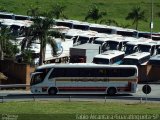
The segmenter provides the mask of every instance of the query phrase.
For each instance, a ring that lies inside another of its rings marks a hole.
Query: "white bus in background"
[[[116,37],[114,37],[110,40],[106,41],[102,46],[102,50],[103,52],[109,50],[116,50],[123,51],[125,45],[129,40],[126,39],[120,36]]]
[[[138,42],[133,41],[135,42],[130,42],[126,43],[125,48],[124,46],[124,51],[126,55],[128,55],[134,53],[138,51],[138,46],[139,42],[137,41]]]
[[[136,40],[136,38],[134,41],[130,41],[125,44],[124,51],[126,55],[132,54],[133,53],[138,52],[138,45],[146,43],[152,40],[150,39],[146,39],[140,38]]]
[[[96,55],[93,59],[93,63],[98,64],[121,64],[122,60],[124,57],[125,53],[121,51],[115,50],[110,50],[108,51],[107,51],[103,53]]]
[[[141,52],[149,52],[151,55],[152,56],[157,54],[157,49],[160,45],[160,43],[156,41],[148,41],[150,42],[145,42],[138,45],[138,51]]]
[[[96,38],[93,42],[94,44],[98,44],[103,45],[103,43],[107,42],[107,41],[111,39],[109,38],[103,38],[99,37],[101,38]]]
[[[131,54],[124,57],[121,64],[124,65],[143,65],[147,64],[147,63],[150,58],[150,53],[148,52],[137,52],[132,54]]]
[[[90,64],[86,64],[80,63],[82,64],[48,64],[37,67],[34,73],[31,74],[31,82],[30,84],[31,88],[31,92],[34,94],[48,94],[53,95],[59,93],[66,93],[66,92],[71,94],[80,93],[87,94],[92,93],[97,94],[97,93],[113,95],[119,93],[135,93],[137,90],[138,74],[138,70],[136,66],[132,65],[111,65],[104,65]]]
[[[97,32],[93,31],[83,31],[79,33],[75,43],[73,44],[75,45],[79,45],[87,43],[93,43],[93,42],[97,37],[96,36]]]
[[[78,36],[82,31],[83,30],[70,29],[65,33],[65,39],[72,39],[73,40],[73,44],[76,44],[78,37]]]
[[[95,35],[99,38],[97,38],[92,42],[95,44],[99,44],[103,45],[104,44],[108,41],[111,40],[116,37],[122,37],[119,35],[108,34],[102,33],[97,33],[100,34],[104,34],[101,36]]]

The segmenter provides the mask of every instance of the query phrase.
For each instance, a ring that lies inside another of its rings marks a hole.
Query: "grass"
[[[129,24],[131,25],[130,28],[135,28],[135,26],[132,26],[132,21],[126,21],[125,18],[131,9],[136,6],[140,6],[142,9],[146,11],[146,14],[147,22],[140,22],[139,25],[139,30],[148,31],[150,31],[149,26],[150,22],[151,4],[151,0],[0,0],[1,1],[1,5],[0,6],[4,8],[9,11],[11,11],[14,13],[20,14],[24,14],[25,15],[27,10],[32,6],[34,6],[36,5],[40,7],[42,11],[47,11],[51,9],[51,6],[58,2],[66,6],[67,7],[65,11],[64,10],[65,13],[68,17],[70,19],[84,20],[84,18],[87,12],[90,5],[92,4],[96,4],[102,12],[103,11],[107,11],[108,15],[104,18],[107,19],[112,19],[116,20],[119,24],[124,24],[122,25]],[[160,31],[160,17],[158,17],[157,13],[160,12],[160,1],[158,0],[153,0],[154,2],[154,27],[153,31],[156,32]],[[94,21],[89,21],[92,22]]]
[[[158,103],[137,104],[135,104],[117,103],[113,102],[106,103],[96,102],[75,102],[55,101],[37,101],[35,102],[14,102],[0,103],[0,114],[7,114],[16,115],[20,115],[20,118],[27,119],[29,119],[35,117],[37,118],[37,116],[42,119],[45,115],[45,119],[50,119],[50,117],[60,117],[57,119],[60,119],[65,118],[66,120],[75,119],[76,115],[85,114],[130,114],[160,114],[160,104]]]

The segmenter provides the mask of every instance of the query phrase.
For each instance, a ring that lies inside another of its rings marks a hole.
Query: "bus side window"
[[[65,68],[65,77],[79,77],[79,69],[77,68]]]
[[[98,70],[96,71],[95,69],[96,74],[95,72],[96,77],[106,77],[108,73],[107,70],[108,69],[102,69],[104,68]]]
[[[108,73],[109,77],[127,77],[134,76],[135,72],[135,69],[130,69],[132,70],[126,69],[122,69],[124,70],[120,69],[116,68],[118,69],[109,69]]]
[[[54,68],[49,77],[49,79],[51,79],[57,77],[64,77],[65,73],[66,72],[62,69],[58,68]]]

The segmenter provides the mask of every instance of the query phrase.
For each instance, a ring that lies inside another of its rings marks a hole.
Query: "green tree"
[[[7,10],[4,6],[0,6],[0,12],[7,12]]]
[[[13,58],[15,54],[19,52],[19,51],[16,45],[12,45],[14,44],[9,40],[12,39],[12,35],[11,37],[9,29],[5,26],[2,26],[0,32],[0,60],[4,60],[4,56],[5,57]]]
[[[33,25],[31,25],[31,26],[28,33],[26,37],[22,42],[21,45],[22,43],[21,47],[22,45],[22,52],[26,46],[27,47],[28,47],[33,43],[38,40],[39,40],[40,46],[40,50],[39,65],[42,65],[44,61],[45,57],[46,45],[47,43],[51,45],[52,47],[53,55],[57,55],[57,47],[56,43],[54,39],[56,37],[61,37],[61,38],[63,37],[62,34],[57,31],[53,29],[50,28],[55,24],[53,23],[55,23],[49,13],[43,13],[41,14],[38,9],[34,9],[36,10],[30,10],[34,13],[33,14],[31,13],[33,21]],[[41,17],[41,15],[45,15],[45,17]]]
[[[134,7],[131,12],[129,12],[126,18],[126,20],[133,20],[133,24],[132,22],[133,26],[135,23],[135,26],[136,24],[135,29],[138,30],[138,27],[139,21],[145,21],[146,23],[147,20],[145,16],[145,12],[143,9],[142,11],[140,7]]]
[[[97,21],[101,19],[106,15],[108,14],[104,11],[103,12],[99,10],[99,9],[96,5],[92,5],[89,9],[86,16],[85,15],[85,20],[91,19],[91,20],[95,21],[95,23],[99,22]]]
[[[27,15],[33,17],[34,17],[40,14],[39,11],[39,7],[35,6],[33,6],[31,5],[29,9],[27,11]]]
[[[57,19],[62,18],[68,19],[67,18],[67,17],[64,13],[64,11],[66,8],[67,7],[59,3],[58,3],[52,6],[51,14]]]

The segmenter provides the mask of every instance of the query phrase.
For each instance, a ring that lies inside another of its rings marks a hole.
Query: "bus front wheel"
[[[108,87],[107,94],[113,96],[111,95],[115,95],[117,91],[115,87],[110,87],[109,89]]]
[[[48,92],[49,95],[56,95],[57,93],[57,89],[52,87],[52,88],[49,89]]]

